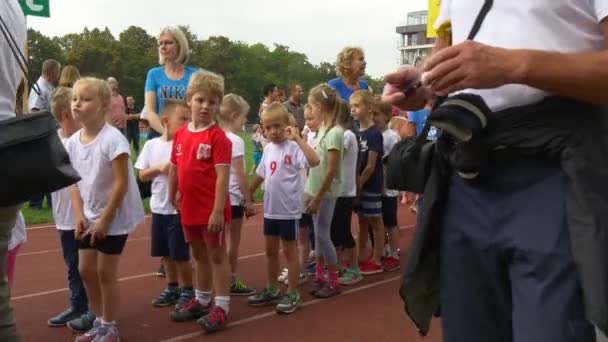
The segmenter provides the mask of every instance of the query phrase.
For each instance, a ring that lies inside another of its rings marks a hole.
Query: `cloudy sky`
[[[261,0],[175,0],[166,2],[153,0],[51,0],[51,19],[28,17],[28,26],[38,30],[50,36],[82,31],[85,26],[90,28],[107,26],[116,35],[131,25],[141,26],[155,36],[161,27],[169,25],[189,25],[200,39],[213,35],[224,35],[231,39],[252,43],[261,42],[270,46],[274,43],[285,44],[293,50],[305,53],[314,64],[324,61],[333,62],[337,53],[346,45],[362,46],[366,50],[369,74],[379,77],[396,66],[398,54],[397,46],[399,37],[395,32],[395,27],[404,23],[408,12],[426,9],[427,0],[285,0],[281,1]]]

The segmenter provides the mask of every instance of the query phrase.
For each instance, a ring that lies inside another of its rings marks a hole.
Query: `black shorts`
[[[354,198],[352,197],[339,197],[336,202],[331,225],[331,236],[332,242],[336,248],[350,249],[355,247],[355,241],[352,235],[351,226]]]
[[[383,196],[382,199],[382,214],[384,226],[389,228],[393,228],[397,226],[397,210],[398,204],[397,197],[393,197]]]
[[[93,249],[99,252],[110,255],[120,255],[124,248],[128,237],[128,233],[123,235],[109,235],[100,240],[96,238],[95,243],[92,247],[90,242],[91,236],[89,235],[83,237],[80,241],[79,249]]]
[[[288,241],[294,241],[298,238],[299,220],[295,219],[291,220],[286,220],[272,219],[264,218],[264,236],[278,236],[281,240]]]
[[[152,213],[151,246],[151,256],[156,257],[169,257],[176,261],[186,261],[190,260],[189,247],[185,240],[184,234],[180,220],[180,216],[176,214],[171,215],[153,214]]]
[[[234,206],[235,205],[231,206],[231,216],[232,220],[241,219],[244,217],[244,208],[242,205]]]
[[[314,226],[312,215],[307,213],[303,213],[301,218],[299,221],[300,228],[301,227],[306,227],[310,229]]]

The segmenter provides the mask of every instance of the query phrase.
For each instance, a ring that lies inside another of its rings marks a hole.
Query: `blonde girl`
[[[109,109],[111,96],[110,88],[105,81],[93,78],[82,78],[75,83],[72,94],[71,109],[75,120],[82,125],[81,129],[71,136],[66,144],[66,149],[75,168],[83,179],[71,188],[71,196],[76,223],[76,238],[80,240],[79,253],[79,271],[84,283],[89,298],[91,310],[102,315],[94,321],[92,329],[77,338],[77,342],[104,341],[120,341],[119,334],[116,324],[120,300],[118,281],[117,277],[119,260],[129,234],[143,221],[144,213],[134,173],[130,163],[130,148],[125,138],[120,131],[106,123],[105,117]]]
[[[321,125],[315,141],[315,150],[319,156],[320,162],[319,166],[311,168],[305,188],[305,192],[308,197],[306,205],[307,211],[313,215],[315,242],[315,249],[317,257],[316,263],[315,278],[311,288],[312,294],[319,298],[329,298],[341,293],[338,276],[339,266],[336,251],[331,239],[331,223],[337,199],[340,193],[341,166],[342,162],[344,132],[340,126],[336,125],[337,119],[345,105],[335,90],[326,84],[322,84],[312,89],[309,94],[308,102],[312,109],[313,115],[317,115],[321,121]],[[325,281],[324,270],[324,264],[329,271],[328,281]]]

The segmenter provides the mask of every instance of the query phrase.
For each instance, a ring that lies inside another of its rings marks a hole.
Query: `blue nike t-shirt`
[[[156,95],[156,106],[155,111],[159,115],[166,99],[177,99],[186,100],[186,90],[192,74],[200,69],[188,66],[184,66],[184,76],[178,80],[172,80],[167,77],[163,66],[161,66],[150,69],[147,75],[145,87],[145,92],[155,91]],[[152,135],[159,136],[159,134],[154,131]]]
[[[329,81],[328,85],[336,90],[340,97],[347,103],[349,103],[350,97],[355,92],[345,84],[341,78],[337,78]],[[359,80],[359,86],[360,90],[369,90],[369,86],[367,82],[363,80]]]

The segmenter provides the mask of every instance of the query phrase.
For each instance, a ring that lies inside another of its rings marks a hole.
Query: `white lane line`
[[[64,292],[69,290],[67,287],[58,289],[34,293],[25,295],[11,297],[12,302],[13,301],[31,298],[52,294]],[[141,274],[127,277],[119,278],[118,281],[120,282],[130,280],[138,279],[150,276],[154,276],[156,273],[147,273],[145,274]],[[264,252],[260,252],[262,253],[253,254],[240,257],[238,260],[245,260],[254,258],[262,256],[266,256]],[[401,230],[409,229],[415,227],[413,225],[400,226]]]
[[[373,288],[401,279],[400,275],[383,280],[375,282],[355,288],[344,291],[340,296],[343,296]],[[225,328],[229,328],[242,325],[277,315],[274,311],[260,314],[232,322],[227,324]],[[179,342],[184,341],[204,335],[205,334],[201,331],[190,333],[159,341],[162,342]],[[302,304],[303,307],[314,305],[323,302],[327,302],[327,300],[321,299],[315,299]]]
[[[20,253],[16,256],[19,257],[38,255],[42,254],[53,253],[62,252],[62,249],[50,249],[48,250],[38,251],[34,252]],[[150,240],[151,239],[150,235],[145,237],[137,238],[131,238],[127,240],[127,242],[144,241]]]
[[[56,228],[56,225],[52,224],[53,225],[34,225],[26,228],[27,231],[32,231],[46,229],[52,228]],[[263,203],[257,203],[253,205],[256,207],[258,207],[263,205]],[[145,215],[145,219],[150,219],[151,217],[151,215]]]

